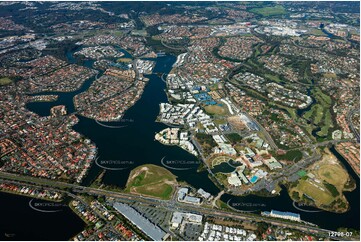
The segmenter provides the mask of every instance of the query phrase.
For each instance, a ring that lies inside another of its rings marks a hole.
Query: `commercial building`
[[[181,188],[178,190],[177,197],[178,201],[181,201],[185,199],[183,198],[185,198],[189,191],[189,189],[187,188]]]
[[[274,157],[271,157],[271,158],[264,160],[264,163],[271,171],[275,169],[280,169],[282,168],[282,164],[277,161]]]
[[[183,224],[188,223],[198,224],[202,224],[202,222],[203,216],[201,215],[190,213],[174,212],[172,218],[170,222],[172,227],[174,228],[178,228],[183,222]]]
[[[141,230],[148,236],[152,239],[156,241],[161,241],[167,234],[160,228],[156,225],[155,225],[146,218],[144,217],[134,209],[131,207],[127,205],[122,203],[117,202],[112,205],[115,209],[129,220]]]
[[[278,218],[280,218],[295,221],[301,221],[300,214],[298,214],[290,212],[283,212],[275,210],[271,210],[271,212],[262,212],[262,215]]]
[[[209,199],[213,196],[211,194],[205,191],[201,188],[199,190],[198,188],[197,194],[198,194],[204,198],[207,199]]]
[[[199,205],[201,203],[201,199],[196,197],[188,196],[188,195],[184,198],[183,202],[188,203]]]

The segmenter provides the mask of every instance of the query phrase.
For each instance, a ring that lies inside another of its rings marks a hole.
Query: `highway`
[[[139,203],[148,205],[159,206],[171,211],[181,211],[200,214],[210,216],[228,218],[244,221],[245,220],[259,222],[264,222],[287,228],[296,229],[306,232],[317,234],[320,236],[328,237],[329,233],[333,231],[312,226],[307,224],[291,222],[292,221],[281,220],[269,217],[264,217],[258,214],[242,213],[231,212],[231,211],[218,210],[211,208],[207,208],[191,204],[179,203],[173,200],[174,201],[163,200],[155,198],[146,197],[139,195],[112,191],[96,188],[89,187],[58,181],[44,179],[0,172],[0,178],[1,178],[10,182],[15,181],[20,182],[25,185],[30,185],[32,184],[46,188],[53,189],[58,189],[67,193],[68,194],[70,190],[72,193],[79,194],[83,193],[96,196],[105,196],[108,198],[113,198],[119,201],[130,203],[138,202]],[[343,238],[348,240],[351,238]]]

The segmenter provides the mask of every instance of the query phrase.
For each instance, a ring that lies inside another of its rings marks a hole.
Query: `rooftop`
[[[166,234],[164,231],[157,226],[152,223],[131,207],[125,204],[116,202],[113,206],[116,210],[122,214],[134,224],[139,228],[148,236],[152,239],[156,241],[161,241]]]

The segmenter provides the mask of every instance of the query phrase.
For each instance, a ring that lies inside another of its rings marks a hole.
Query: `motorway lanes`
[[[173,201],[169,201],[132,194],[127,193],[110,191],[102,189],[81,186],[79,185],[44,179],[0,172],[0,177],[10,180],[20,181],[26,184],[30,183],[43,186],[44,187],[57,188],[62,190],[71,188],[75,193],[85,193],[98,196],[106,196],[109,198],[113,198],[129,202],[138,202],[150,205],[161,206],[172,211],[179,210],[181,211],[197,213],[210,216],[225,217],[240,220],[244,220],[260,222],[266,222],[275,225],[290,228],[298,229],[306,232],[317,233],[318,235],[327,237],[332,231],[300,223],[297,223],[289,221],[282,221],[278,219],[263,216],[256,214],[247,214],[225,211],[202,207],[195,205],[180,203]]]

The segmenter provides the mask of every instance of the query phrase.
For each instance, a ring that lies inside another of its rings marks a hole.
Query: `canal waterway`
[[[0,223],[0,240],[3,241],[9,240],[24,241],[53,241],[51,240],[65,241],[74,236],[85,228],[85,224],[68,206],[57,206],[57,212],[40,212],[33,209],[29,206],[29,202],[31,202],[32,198],[21,196],[0,192],[0,212],[1,216]],[[36,200],[36,203],[44,205],[50,204],[48,201]],[[55,206],[54,203],[50,202],[51,205]]]
[[[169,73],[176,58],[168,55],[156,59],[155,74],[148,75],[149,81],[140,100],[126,112],[123,118],[118,122],[108,122],[103,124],[120,128],[111,128],[100,125],[94,120],[79,116],[79,123],[75,125],[74,129],[92,140],[98,146],[98,158],[97,163],[104,167],[108,167],[103,179],[104,183],[124,187],[131,170],[139,165],[148,164],[154,164],[162,166],[162,163],[175,168],[169,170],[181,180],[197,188],[201,188],[215,195],[221,190],[209,179],[207,171],[196,172],[200,163],[196,157],[176,146],[165,146],[154,140],[155,133],[167,127],[163,124],[156,121],[159,110],[159,104],[168,100],[165,91],[166,85],[161,79],[159,73]],[[340,227],[360,228],[359,219],[360,209],[359,188],[352,192],[345,193],[351,208],[347,213],[337,214],[323,211],[317,214],[304,212],[296,209],[284,188],[279,196],[267,198],[252,195],[241,197],[225,194],[220,198],[223,202],[231,204],[238,210],[253,211],[259,212],[273,209],[300,213],[303,220],[317,224],[324,228],[333,229]],[[49,114],[50,108],[54,105],[64,104],[71,113],[74,109],[72,101],[74,95],[87,89],[94,79],[89,79],[81,89],[72,93],[54,93],[59,95],[59,101],[48,103],[30,103],[26,107],[42,116]],[[94,163],[82,185],[89,185],[104,169]],[[359,178],[351,169],[350,173],[359,185]],[[348,163],[341,157],[339,158],[347,168]],[[91,62],[86,65],[91,68]],[[69,59],[73,58],[70,52]]]

